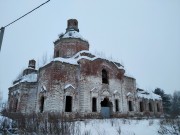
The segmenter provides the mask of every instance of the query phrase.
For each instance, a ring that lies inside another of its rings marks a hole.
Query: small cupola
[[[37,70],[35,69],[36,67],[36,62],[33,58],[32,60],[29,60],[29,63],[28,68],[26,68],[23,72],[23,76],[26,75],[33,73],[37,73]]]
[[[78,25],[78,21],[75,19],[69,19],[67,22],[67,27],[66,32],[71,31],[75,31],[79,32]]]
[[[35,68],[36,64],[36,62],[33,58],[33,60],[29,60],[29,63],[28,67],[31,68],[35,69],[36,67]]]

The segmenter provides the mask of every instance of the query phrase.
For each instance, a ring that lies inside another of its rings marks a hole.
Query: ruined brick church
[[[9,88],[8,107],[10,112],[30,113],[34,112],[38,113],[55,112],[64,112],[68,114],[75,114],[97,116],[109,117],[118,116],[142,116],[146,115],[153,116],[160,116],[163,112],[161,98],[155,94],[136,87],[136,80],[133,78],[125,75],[125,69],[121,64],[94,54],[89,51],[89,43],[79,34],[78,21],[75,19],[71,19],[67,21],[67,28],[65,33],[60,35],[58,39],[54,42],[54,57],[52,61],[37,69],[36,68],[36,60],[30,60],[27,68],[23,70],[22,76],[14,81],[12,86]]]

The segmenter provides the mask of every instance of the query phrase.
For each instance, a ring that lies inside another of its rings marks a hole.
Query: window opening
[[[159,104],[157,102],[157,112],[160,112]]]
[[[72,97],[70,96],[66,96],[66,101],[65,108],[65,112],[72,112]]]
[[[15,99],[15,103],[14,106],[15,104],[14,108],[14,112],[17,112],[18,104],[18,99]]]
[[[102,71],[102,83],[108,84],[109,83],[108,80],[108,74],[106,70],[104,68]]]
[[[40,112],[42,113],[44,110],[44,96],[41,97],[40,105],[41,103],[40,108]]]
[[[56,51],[56,57],[59,57],[59,51],[60,50]]]
[[[144,110],[143,106],[143,102],[140,102],[140,112],[143,112]]]
[[[96,98],[92,98],[92,112],[97,112],[97,99]]]
[[[120,111],[119,110],[118,98],[117,100],[116,98],[115,102],[116,112]]]
[[[152,105],[153,104],[149,103],[149,111],[152,112],[153,110],[152,109]]]
[[[133,111],[132,105],[132,101],[128,101],[129,107],[129,111]]]

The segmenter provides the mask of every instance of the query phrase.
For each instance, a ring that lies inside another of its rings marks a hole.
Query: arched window
[[[115,107],[116,112],[119,112],[119,104],[118,99],[115,99],[115,105],[116,109]]]
[[[59,50],[57,50],[55,54],[56,57],[59,57],[60,53],[59,55]]]
[[[72,112],[72,97],[70,96],[66,96],[66,101],[65,108],[65,112]]]
[[[109,84],[108,79],[108,74],[106,70],[104,68],[102,71],[102,83]]]
[[[141,100],[140,105],[140,112],[143,112],[144,111],[143,102]]]
[[[97,100],[94,96],[92,99],[92,112],[97,112]]]
[[[160,112],[159,104],[157,102],[157,112]]]
[[[42,113],[44,110],[44,96],[42,96],[40,102],[40,112]]]
[[[74,26],[77,26],[77,22],[74,22]]]
[[[16,98],[14,102],[14,112],[17,112],[18,106],[18,99]]]
[[[153,104],[149,103],[149,111],[152,112],[153,110],[152,109],[152,105]]]
[[[128,101],[129,111],[133,111],[132,101]]]
[[[11,98],[9,105],[9,111],[12,112],[13,110],[13,100]]]

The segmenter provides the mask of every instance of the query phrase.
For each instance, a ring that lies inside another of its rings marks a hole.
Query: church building
[[[119,63],[94,54],[89,49],[89,43],[79,34],[78,21],[75,19],[71,19],[67,21],[67,27],[65,33],[60,35],[58,39],[54,42],[54,56],[52,60],[36,70],[36,61],[32,59],[29,63],[28,67],[23,71],[22,76],[15,80],[9,89],[8,106],[10,112],[19,112],[27,114],[35,112],[38,113],[63,112],[67,114],[74,115],[78,113],[82,116],[107,117],[138,116],[159,116],[163,114],[162,103],[162,99],[157,95],[152,92],[148,92],[142,89],[137,88],[136,83],[136,79],[125,75],[125,71],[124,66]]]

